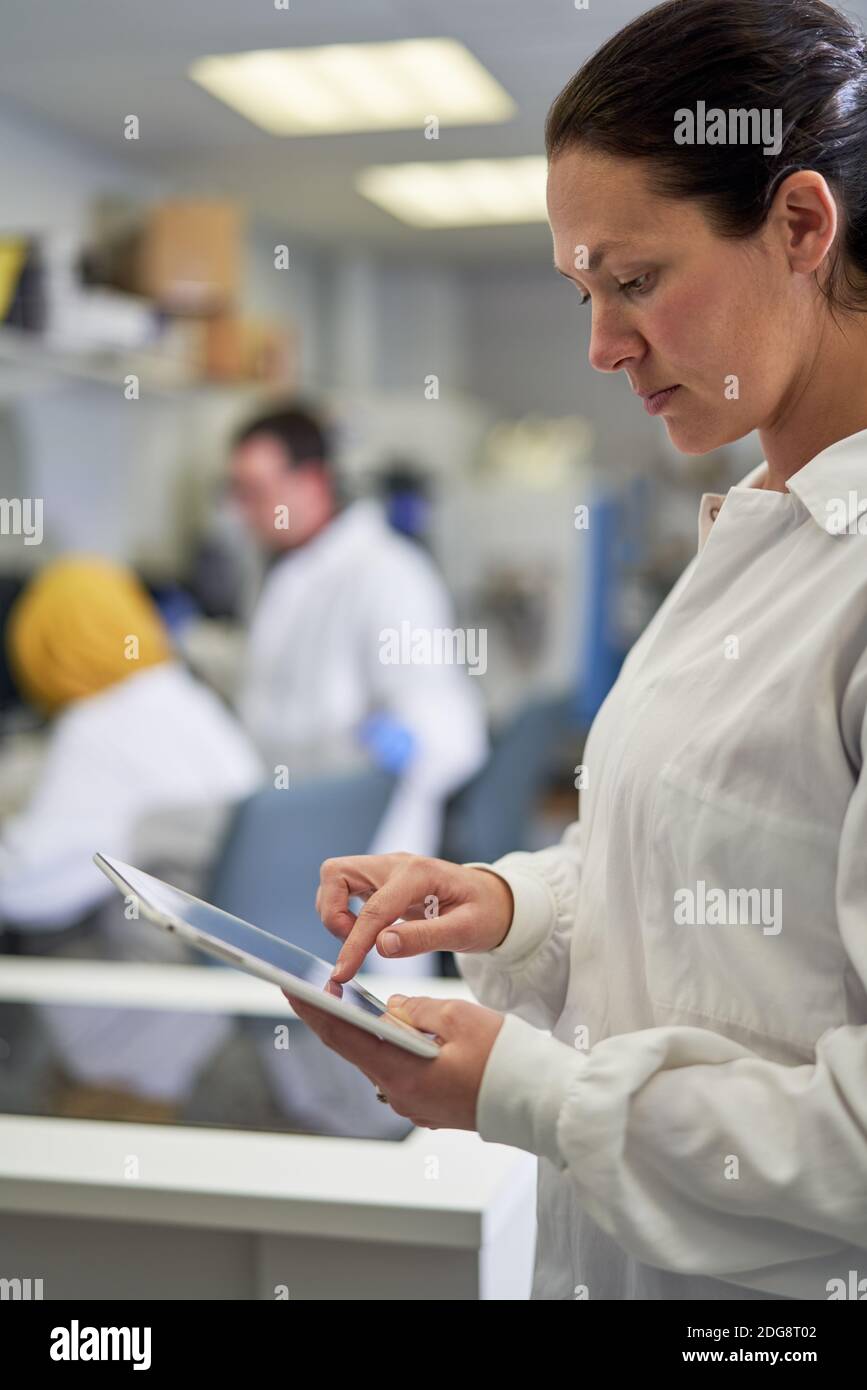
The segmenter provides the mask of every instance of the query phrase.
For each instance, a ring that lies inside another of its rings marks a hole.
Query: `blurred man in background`
[[[401,779],[369,852],[405,851],[431,856],[439,853],[444,801],[479,769],[488,751],[482,699],[467,671],[457,665],[384,661],[382,633],[400,632],[402,623],[427,633],[452,628],[451,603],[440,575],[424,552],[389,527],[380,507],[372,498],[341,504],[325,429],[307,409],[286,408],[251,421],[235,438],[231,461],[231,492],[245,520],[269,555],[269,568],[253,621],[239,712],[269,765],[286,765],[292,771],[335,769],[357,762],[360,749]]]
[[[399,779],[369,852],[408,851],[431,856],[439,852],[445,800],[479,769],[488,752],[483,703],[467,672],[454,665],[389,664],[382,660],[382,633],[408,621],[414,630],[448,629],[453,621],[445,584],[422,549],[390,528],[378,503],[371,499],[344,504],[339,494],[326,433],[312,412],[292,406],[254,419],[235,437],[231,460],[230,491],[249,528],[267,553],[267,572],[252,623],[238,710],[268,766],[304,776],[344,772],[371,759]],[[340,1057],[310,1043],[309,1032],[298,1023],[290,1053],[276,1051],[270,1026],[259,1029],[260,1055],[284,1110],[322,1132],[366,1133],[383,1137],[402,1137],[407,1123],[378,1103],[369,1082]],[[371,967],[380,973],[417,976],[436,973],[435,956],[393,961],[376,954]],[[286,845],[287,874],[291,873],[292,845]]]

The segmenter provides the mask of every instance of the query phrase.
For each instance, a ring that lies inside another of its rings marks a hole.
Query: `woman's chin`
[[[687,455],[702,455],[710,453],[740,438],[749,431],[732,430],[730,423],[727,429],[719,422],[699,422],[665,416],[665,423],[669,438],[673,446],[681,453]]]
[[[707,442],[707,436],[696,437],[695,433],[678,427],[666,422],[667,429],[670,440],[679,453],[690,456],[706,454],[716,447],[715,442]]]

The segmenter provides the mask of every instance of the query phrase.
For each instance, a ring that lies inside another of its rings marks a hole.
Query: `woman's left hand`
[[[296,1013],[321,1039],[324,1043],[359,1068],[385,1094],[392,1109],[420,1127],[475,1130],[477,1100],[485,1065],[505,1015],[474,1003],[454,999],[440,1000],[422,996],[408,998],[398,994],[389,996],[388,1013],[422,1031],[435,1034],[442,1047],[436,1059],[421,1058],[282,991]]]

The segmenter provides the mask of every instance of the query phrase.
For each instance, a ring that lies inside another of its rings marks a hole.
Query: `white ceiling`
[[[588,10],[576,10],[572,0],[289,0],[289,11],[273,9],[273,0],[0,0],[0,107],[25,113],[127,163],[132,161],[184,192],[228,193],[245,199],[260,218],[299,238],[333,245],[376,244],[389,254],[467,259],[535,258],[551,244],[546,226],[425,231],[409,230],[353,191],[354,170],[369,163],[542,153],[542,126],[547,106],[570,75],[605,38],[651,5],[641,0],[589,0]],[[190,60],[205,54],[258,48],[448,35],[462,40],[518,103],[519,116],[505,125],[442,129],[436,145],[417,131],[280,139],[258,130],[185,78]],[[137,144],[123,140],[122,121],[130,112],[140,117],[141,139]],[[867,0],[849,0],[848,10],[864,12]]]
[[[291,0],[287,11],[273,9],[273,0],[0,0],[0,106],[36,117],[96,148],[165,178],[178,190],[233,194],[246,200],[260,217],[301,238],[334,245],[379,244],[388,254],[475,258],[547,255],[550,238],[545,225],[431,232],[410,230],[366,201],[353,188],[353,172],[368,163],[542,153],[542,126],[547,106],[573,71],[603,39],[646,7],[640,0],[590,0],[590,10],[575,10],[573,0]],[[189,61],[205,54],[257,48],[439,36],[458,37],[516,100],[520,115],[505,125],[445,128],[435,144],[414,131],[280,139],[260,131],[186,79]],[[131,112],[140,118],[141,140],[137,143],[123,140],[122,119]]]

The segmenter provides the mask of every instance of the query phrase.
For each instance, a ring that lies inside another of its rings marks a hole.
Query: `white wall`
[[[4,234],[84,229],[89,201],[104,194],[128,193],[145,197],[158,194],[159,184],[153,177],[135,170],[133,161],[122,163],[95,153],[53,127],[48,127],[0,106],[0,185],[5,191],[0,213],[0,229]]]
[[[597,434],[594,456],[605,468],[628,472],[641,467],[664,443],[664,425],[647,417],[639,401],[630,394],[622,372],[604,377],[588,365],[590,311],[580,306],[577,295],[546,263],[535,266],[503,266],[460,275],[460,295],[466,318],[466,388],[511,417],[533,412],[555,416],[577,413],[593,420]]]

